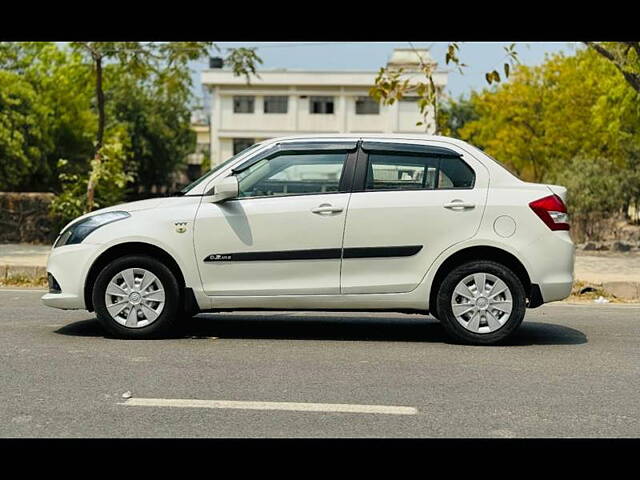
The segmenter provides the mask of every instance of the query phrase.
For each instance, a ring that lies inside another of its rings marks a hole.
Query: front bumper
[[[60,288],[60,293],[47,293],[40,298],[43,304],[51,307],[63,309],[85,309],[84,292],[84,283],[89,269],[99,250],[100,245],[82,243],[59,247],[52,250],[49,256],[47,267],[47,272],[54,276]]]
[[[41,297],[42,303],[47,306],[66,310],[85,309],[85,307],[83,295],[59,293],[47,293]]]

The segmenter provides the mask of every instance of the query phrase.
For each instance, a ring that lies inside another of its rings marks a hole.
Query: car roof
[[[284,141],[309,140],[344,139],[393,139],[416,140],[448,141],[461,142],[460,140],[451,137],[414,133],[377,134],[373,133],[353,133],[331,134],[324,133],[322,134],[304,134],[270,138],[260,143],[265,144],[276,143]]]
[[[311,142],[315,141],[338,140],[400,140],[409,142],[414,141],[427,141],[449,143],[465,149],[473,146],[462,140],[451,137],[416,133],[396,133],[392,134],[386,133],[357,133],[327,134],[304,134],[271,138],[258,143],[265,146],[285,142],[306,141]]]

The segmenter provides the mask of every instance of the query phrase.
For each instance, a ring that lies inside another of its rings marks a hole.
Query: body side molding
[[[343,251],[339,248],[297,250],[275,251],[251,252],[244,252],[217,254],[208,255],[203,261],[207,263],[215,262],[254,261],[295,260],[316,260],[350,258],[370,258],[411,256],[416,254],[424,247],[421,245],[413,245],[411,246],[360,247],[345,248]]]

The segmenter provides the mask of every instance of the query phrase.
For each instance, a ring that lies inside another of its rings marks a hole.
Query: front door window
[[[240,189],[239,197],[253,197],[331,193],[339,191],[340,179],[346,155],[345,153],[305,153],[301,154],[285,154],[261,161],[237,175]]]

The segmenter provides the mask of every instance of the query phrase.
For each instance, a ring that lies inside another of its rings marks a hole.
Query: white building
[[[207,129],[202,125],[193,125],[198,132],[199,152],[208,150],[211,156],[211,166],[215,165],[252,144],[263,139],[305,133],[374,133],[433,132],[432,112],[427,119],[427,127],[415,125],[422,120],[415,97],[408,97],[390,106],[380,105],[368,96],[369,87],[373,87],[377,71],[324,71],[268,70],[258,71],[259,78],[252,76],[248,85],[246,78],[235,76],[232,71],[220,68],[204,70],[201,75],[202,85],[211,92],[210,124]],[[388,64],[394,67],[403,67],[409,78],[417,78],[422,75],[417,71],[420,61],[434,63],[427,50],[395,49]],[[446,71],[435,71],[434,82],[440,91],[446,86],[447,75]],[[209,148],[201,143],[209,141]]]

